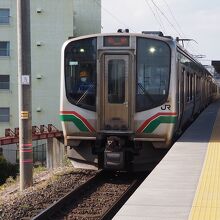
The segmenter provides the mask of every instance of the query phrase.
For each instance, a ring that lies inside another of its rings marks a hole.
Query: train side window
[[[190,74],[190,101],[193,100],[193,74]]]
[[[180,90],[182,99],[185,99],[183,98],[184,96],[184,91],[185,87],[184,89],[185,85],[185,78],[184,80],[185,76],[185,68],[183,67],[181,71],[181,74],[180,79],[181,79],[179,88]]]
[[[187,71],[186,78],[186,101],[189,102],[190,98],[189,99],[190,96],[189,95],[190,93],[189,88],[190,90],[189,85],[189,81],[190,79],[189,74]]]
[[[201,86],[201,77],[197,76],[196,77],[196,95],[198,96],[200,94]]]
[[[187,71],[186,80],[186,96],[187,102],[188,102],[192,101],[193,97],[193,75],[188,72]]]

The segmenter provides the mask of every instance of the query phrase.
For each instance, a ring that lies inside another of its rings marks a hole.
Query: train
[[[182,132],[211,101],[216,98],[218,89],[211,73],[182,46],[179,39],[168,36],[164,36],[162,32],[151,31],[145,31],[141,33],[130,33],[126,30],[113,33],[88,35],[69,39],[63,44],[61,56],[60,118],[64,135],[64,143],[67,148],[68,157],[76,168],[130,171],[142,171],[146,170],[152,157],[152,152],[158,152],[171,147],[173,142]]]

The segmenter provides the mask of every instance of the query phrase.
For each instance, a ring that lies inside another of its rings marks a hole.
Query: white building
[[[59,118],[59,99],[61,51],[62,44],[71,36],[78,36],[88,34],[101,32],[101,0],[30,0],[31,6],[31,49],[32,101],[32,124],[37,126],[51,124],[61,129]],[[0,0],[0,137],[4,137],[5,128],[11,128],[12,130],[18,126],[18,87],[17,64],[17,17],[16,0]]]
[[[41,124],[52,124],[61,129],[58,114],[59,116],[60,58],[61,44],[71,36],[76,36],[100,32],[101,30],[101,13],[100,0],[30,0],[31,4],[31,31],[32,87],[32,124],[38,126]],[[17,86],[18,82],[17,75],[17,34],[16,26],[17,22],[16,17],[16,0],[1,0],[0,3],[0,137],[4,136],[4,132],[5,128],[9,128],[13,129],[18,126],[18,90]]]

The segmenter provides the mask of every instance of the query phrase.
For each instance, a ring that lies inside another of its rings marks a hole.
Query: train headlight
[[[156,48],[154,47],[150,47],[149,50],[150,53],[153,54],[156,52]]]

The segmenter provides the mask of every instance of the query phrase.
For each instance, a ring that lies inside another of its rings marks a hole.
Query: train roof
[[[119,28],[118,32],[110,33],[99,33],[87,35],[85,35],[77,37],[69,37],[69,39],[65,42],[63,46],[65,47],[66,45],[72,41],[95,37],[104,36],[122,36],[120,35],[129,36],[144,37],[153,39],[157,39],[163,41],[164,41],[172,45],[177,48],[177,52],[178,51],[186,56],[195,63],[207,72],[207,74],[212,75],[194,56],[182,46],[179,42],[182,39],[176,38],[171,37],[173,36],[166,36],[160,31],[142,31],[142,33],[130,33],[126,28],[124,32],[120,29]]]
[[[85,35],[77,37],[69,37],[69,40],[67,42],[73,41],[74,40],[78,40],[92,37],[105,36],[122,36],[120,35],[129,36],[133,36],[144,37],[149,38],[156,39],[164,41],[174,41],[174,39],[170,36],[165,36],[158,33],[159,34],[157,34],[153,32],[148,32],[144,31],[141,33],[134,33],[122,32],[106,33],[98,33],[89,35]],[[161,31],[160,33],[162,33]]]

